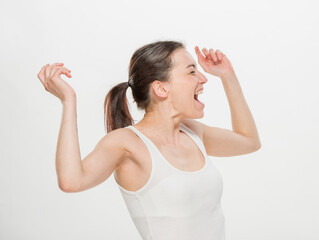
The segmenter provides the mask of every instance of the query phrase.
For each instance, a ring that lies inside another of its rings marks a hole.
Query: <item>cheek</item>
[[[183,81],[177,82],[176,80],[174,87],[170,89],[171,93],[171,100],[174,107],[175,108],[180,108],[191,107],[193,103],[194,99],[194,90],[196,86],[195,86],[189,83],[190,79],[187,80],[187,82],[184,78]]]
[[[186,105],[186,108],[190,107],[194,100],[194,95],[192,93],[188,92],[184,89],[182,89],[174,96],[173,103],[176,106],[174,107],[179,107],[185,108]]]

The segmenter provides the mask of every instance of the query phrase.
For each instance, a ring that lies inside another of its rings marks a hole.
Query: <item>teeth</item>
[[[203,92],[203,90],[196,92],[196,95],[204,93]]]

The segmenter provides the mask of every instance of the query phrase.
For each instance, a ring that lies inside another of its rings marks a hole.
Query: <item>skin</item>
[[[204,107],[198,104],[194,99],[194,95],[197,90],[203,88],[205,83],[207,82],[207,79],[196,67],[196,62],[188,51],[182,48],[175,51],[172,56],[173,64],[173,68],[171,74],[171,78],[169,82],[161,82],[157,80],[153,82],[150,89],[152,102],[151,103],[151,111],[147,111],[141,121],[135,125],[138,129],[142,129],[152,135],[161,135],[162,137],[161,142],[169,143],[177,147],[181,145],[180,138],[179,125],[183,119],[189,119],[202,118],[204,114]],[[186,68],[189,64],[194,64],[196,68],[190,67]]]
[[[258,150],[261,145],[254,120],[245,99],[238,80],[231,64],[226,55],[219,50],[202,48],[202,53],[196,45],[195,50],[200,66],[207,73],[220,77],[230,106],[232,123],[232,130],[209,126],[193,119],[203,117],[205,107],[195,102],[194,95],[197,90],[203,88],[208,79],[198,69],[195,61],[186,49],[178,49],[172,54],[173,66],[170,81],[165,83],[155,80],[150,87],[151,95],[151,110],[146,111],[143,119],[134,126],[153,141],[162,150],[164,155],[169,156],[173,153],[185,153],[185,159],[195,159],[199,157],[194,152],[184,152],[194,146],[179,129],[181,121],[194,131],[201,139],[204,144],[207,154],[211,156],[233,156],[250,153]],[[103,137],[91,152],[82,161],[78,141],[76,106],[76,95],[73,89],[61,77],[62,73],[71,79],[70,70],[64,67],[62,63],[56,63],[51,65],[47,64],[39,72],[38,77],[46,90],[60,99],[63,107],[61,125],[57,144],[56,159],[56,170],[60,189],[65,192],[79,192],[93,187],[105,181],[114,171],[125,176],[120,182],[122,186],[131,181],[130,176],[142,176],[134,183],[141,186],[146,182],[150,171],[149,165],[141,160],[145,158],[145,146],[138,144],[137,137],[130,129],[124,128],[113,130]],[[195,67],[185,68],[190,64],[194,63]],[[143,171],[141,166],[147,166]]]

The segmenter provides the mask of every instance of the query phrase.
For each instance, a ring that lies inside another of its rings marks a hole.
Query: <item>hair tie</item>
[[[132,84],[131,86],[130,82],[127,82],[127,85],[132,88]]]

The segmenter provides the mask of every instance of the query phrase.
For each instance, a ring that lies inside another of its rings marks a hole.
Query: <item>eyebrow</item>
[[[192,67],[196,68],[196,66],[194,64],[191,64],[189,65],[185,68]]]

